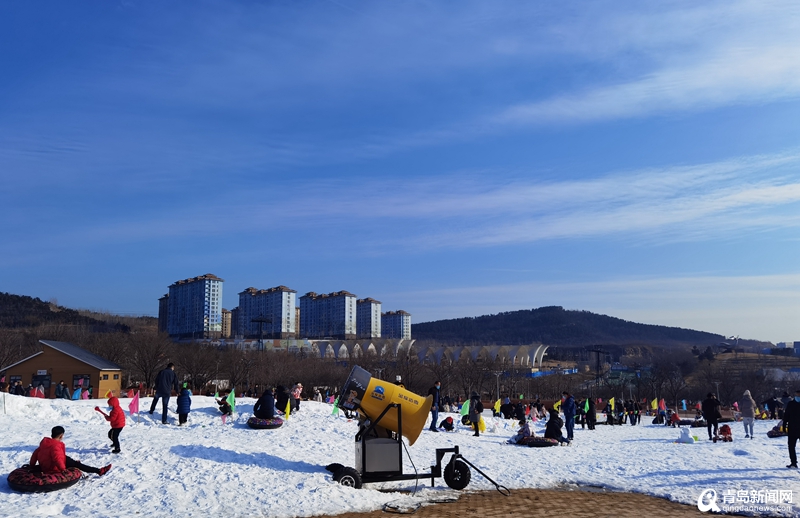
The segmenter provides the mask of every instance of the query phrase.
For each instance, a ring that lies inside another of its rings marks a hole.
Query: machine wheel
[[[443,476],[446,483],[451,489],[462,490],[469,484],[471,477],[471,473],[467,464],[462,461],[453,459],[449,462],[445,468]]]
[[[362,486],[362,480],[358,471],[350,467],[343,467],[335,472],[333,475],[333,480],[344,486],[352,487],[359,490]]]

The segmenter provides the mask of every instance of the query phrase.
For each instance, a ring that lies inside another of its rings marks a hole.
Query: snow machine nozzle
[[[371,420],[376,420],[384,411],[388,405],[399,404],[403,428],[403,435],[409,440],[409,445],[413,445],[420,434],[426,422],[432,403],[432,396],[423,397],[387,381],[373,378],[369,372],[358,366],[354,366],[340,393],[338,405],[342,409],[361,412]],[[381,426],[394,432],[399,432],[398,419],[394,412],[388,412],[381,419]]]

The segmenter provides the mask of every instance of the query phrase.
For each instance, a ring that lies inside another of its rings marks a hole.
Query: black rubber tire
[[[358,471],[350,467],[343,467],[335,472],[333,475],[333,480],[341,485],[358,489],[362,488],[362,480]]]
[[[445,468],[443,476],[448,487],[457,490],[461,490],[467,487],[471,479],[471,472],[467,464],[462,461],[452,459]]]

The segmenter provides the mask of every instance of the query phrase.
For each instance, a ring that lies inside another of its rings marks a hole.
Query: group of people
[[[48,398],[48,390],[41,382],[34,387],[32,383],[26,387],[22,385],[21,379],[8,383],[4,381],[0,382],[0,392],[3,392],[19,396],[39,398],[44,399]],[[69,389],[62,379],[56,386],[54,397],[57,399],[65,399],[69,400],[76,399],[91,399],[93,392],[93,386],[89,384],[85,387],[81,385],[76,386],[74,390]],[[80,392],[75,391],[80,390]]]

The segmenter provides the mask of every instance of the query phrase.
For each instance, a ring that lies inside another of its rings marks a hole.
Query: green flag
[[[235,414],[235,394],[234,390],[231,390],[231,391],[226,399],[231,408],[232,415],[234,412]]]
[[[338,404],[339,398],[337,397],[334,402],[333,405],[332,415],[334,416],[338,416],[339,411]]]
[[[460,415],[467,415],[469,412],[469,405],[470,401],[468,400],[463,403],[461,408]]]
[[[588,413],[589,409],[589,402],[588,397],[585,402],[584,408],[584,412],[587,413]]]
[[[219,399],[219,395],[218,391],[215,391],[214,397],[215,399]]]

